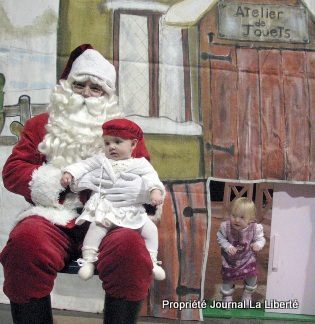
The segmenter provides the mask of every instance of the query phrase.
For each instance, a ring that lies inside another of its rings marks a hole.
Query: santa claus
[[[75,194],[60,185],[61,168],[80,159],[85,159],[103,150],[102,131],[101,127],[104,121],[123,115],[116,101],[115,91],[116,75],[114,66],[88,44],[80,46],[73,51],[59,83],[52,92],[48,112],[34,117],[27,121],[20,138],[3,168],[3,184],[8,190],[21,195],[30,203],[30,207],[18,216],[17,223],[10,234],[9,239],[0,256],[5,278],[3,290],[10,300],[13,323],[53,323],[50,299],[50,294],[58,271],[62,270],[68,261],[78,256],[87,227],[85,223],[79,226],[74,223],[90,194],[88,190]],[[141,302],[146,296],[151,281],[152,263],[143,240],[137,232],[126,228],[116,228],[110,231],[100,246],[97,268],[102,285],[106,292],[105,313],[106,323],[135,323]],[[113,191],[110,180],[102,182],[102,190],[117,207],[134,202],[142,203],[141,177],[127,180]],[[149,157],[145,147],[140,145],[133,154],[138,157]],[[98,175],[91,184],[97,188],[100,184]]]

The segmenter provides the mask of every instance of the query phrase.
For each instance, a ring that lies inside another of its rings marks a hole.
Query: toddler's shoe
[[[257,286],[258,285],[252,286],[245,285],[242,297],[242,301],[244,305],[245,308],[250,308],[252,300],[252,293],[256,290]]]
[[[220,291],[222,295],[222,308],[227,309],[231,308],[231,302],[233,302],[233,294],[235,289],[234,287],[227,291],[225,291],[221,286],[221,290]]]

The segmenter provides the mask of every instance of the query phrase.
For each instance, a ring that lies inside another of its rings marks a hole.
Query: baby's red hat
[[[126,139],[134,139],[141,140],[143,137],[143,132],[141,128],[135,123],[127,119],[122,118],[120,119],[113,119],[104,123],[102,127],[103,131],[103,135],[106,135],[120,137]]]
[[[136,158],[145,157],[150,162],[150,155],[146,148],[144,140],[143,133],[142,129],[135,123],[130,120],[123,118],[118,119],[113,119],[106,122],[102,125],[103,132],[103,136],[105,135],[118,137],[126,139],[137,139],[138,141],[137,145],[134,150],[132,156]]]

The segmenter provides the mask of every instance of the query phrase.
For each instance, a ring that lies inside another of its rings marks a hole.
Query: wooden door
[[[314,163],[315,159],[314,147],[315,125],[314,121],[315,111],[315,84],[314,80],[315,70],[315,51],[239,48],[234,46],[212,45],[207,45],[207,52],[210,46],[211,56],[207,56],[201,51],[201,56],[207,59],[201,59],[201,101],[204,124],[205,175],[223,179],[257,180],[266,179],[297,181],[314,181],[315,177]]]
[[[207,258],[207,253],[209,245],[209,237],[210,219],[207,212],[206,185],[205,180],[193,180],[191,181],[184,181],[167,182],[165,185],[167,193],[163,208],[162,219],[158,225],[159,233],[159,252],[158,259],[162,261],[162,265],[166,273],[166,279],[163,281],[154,281],[150,291],[150,294],[142,310],[141,315],[187,320],[203,320],[202,307],[192,307],[192,301],[202,302]]]

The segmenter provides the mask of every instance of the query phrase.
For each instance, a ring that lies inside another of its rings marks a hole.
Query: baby
[[[143,133],[140,127],[132,121],[125,119],[113,119],[103,124],[103,135],[105,146],[105,154],[99,154],[85,160],[80,161],[64,168],[61,183],[65,187],[70,186],[74,192],[82,176],[87,181],[89,173],[95,170],[100,170],[99,174],[100,178],[111,179],[114,188],[117,181],[122,177],[127,180],[136,175],[143,178],[142,184],[148,193],[143,202],[156,206],[160,205],[164,202],[165,189],[156,172],[150,163],[144,158],[133,158],[132,153],[136,147],[139,141],[143,141]],[[139,230],[145,241],[146,246],[151,256],[153,264],[153,275],[156,280],[162,280],[166,277],[163,269],[159,264],[162,262],[157,261],[158,247],[158,232],[156,226],[149,217],[144,209],[143,205],[134,205],[123,207],[113,207],[112,205],[101,192],[99,187],[99,190],[92,193],[91,197],[85,205],[83,212],[76,220],[76,224],[81,224],[86,221],[91,222],[83,243],[82,252],[82,259],[77,260],[80,266],[79,275],[82,279],[87,280],[93,276],[95,267],[94,262],[98,260],[98,248],[102,240],[111,228],[118,226]]]
[[[217,240],[221,248],[222,266],[221,272],[223,280],[221,291],[224,302],[230,302],[234,299],[232,297],[234,290],[234,283],[238,280],[244,280],[244,289],[242,299],[246,307],[250,306],[251,300],[251,296],[257,287],[256,252],[260,251],[265,245],[265,240],[262,225],[255,222],[256,212],[255,204],[248,198],[242,197],[236,199],[232,202],[230,220],[221,223],[217,236]]]

